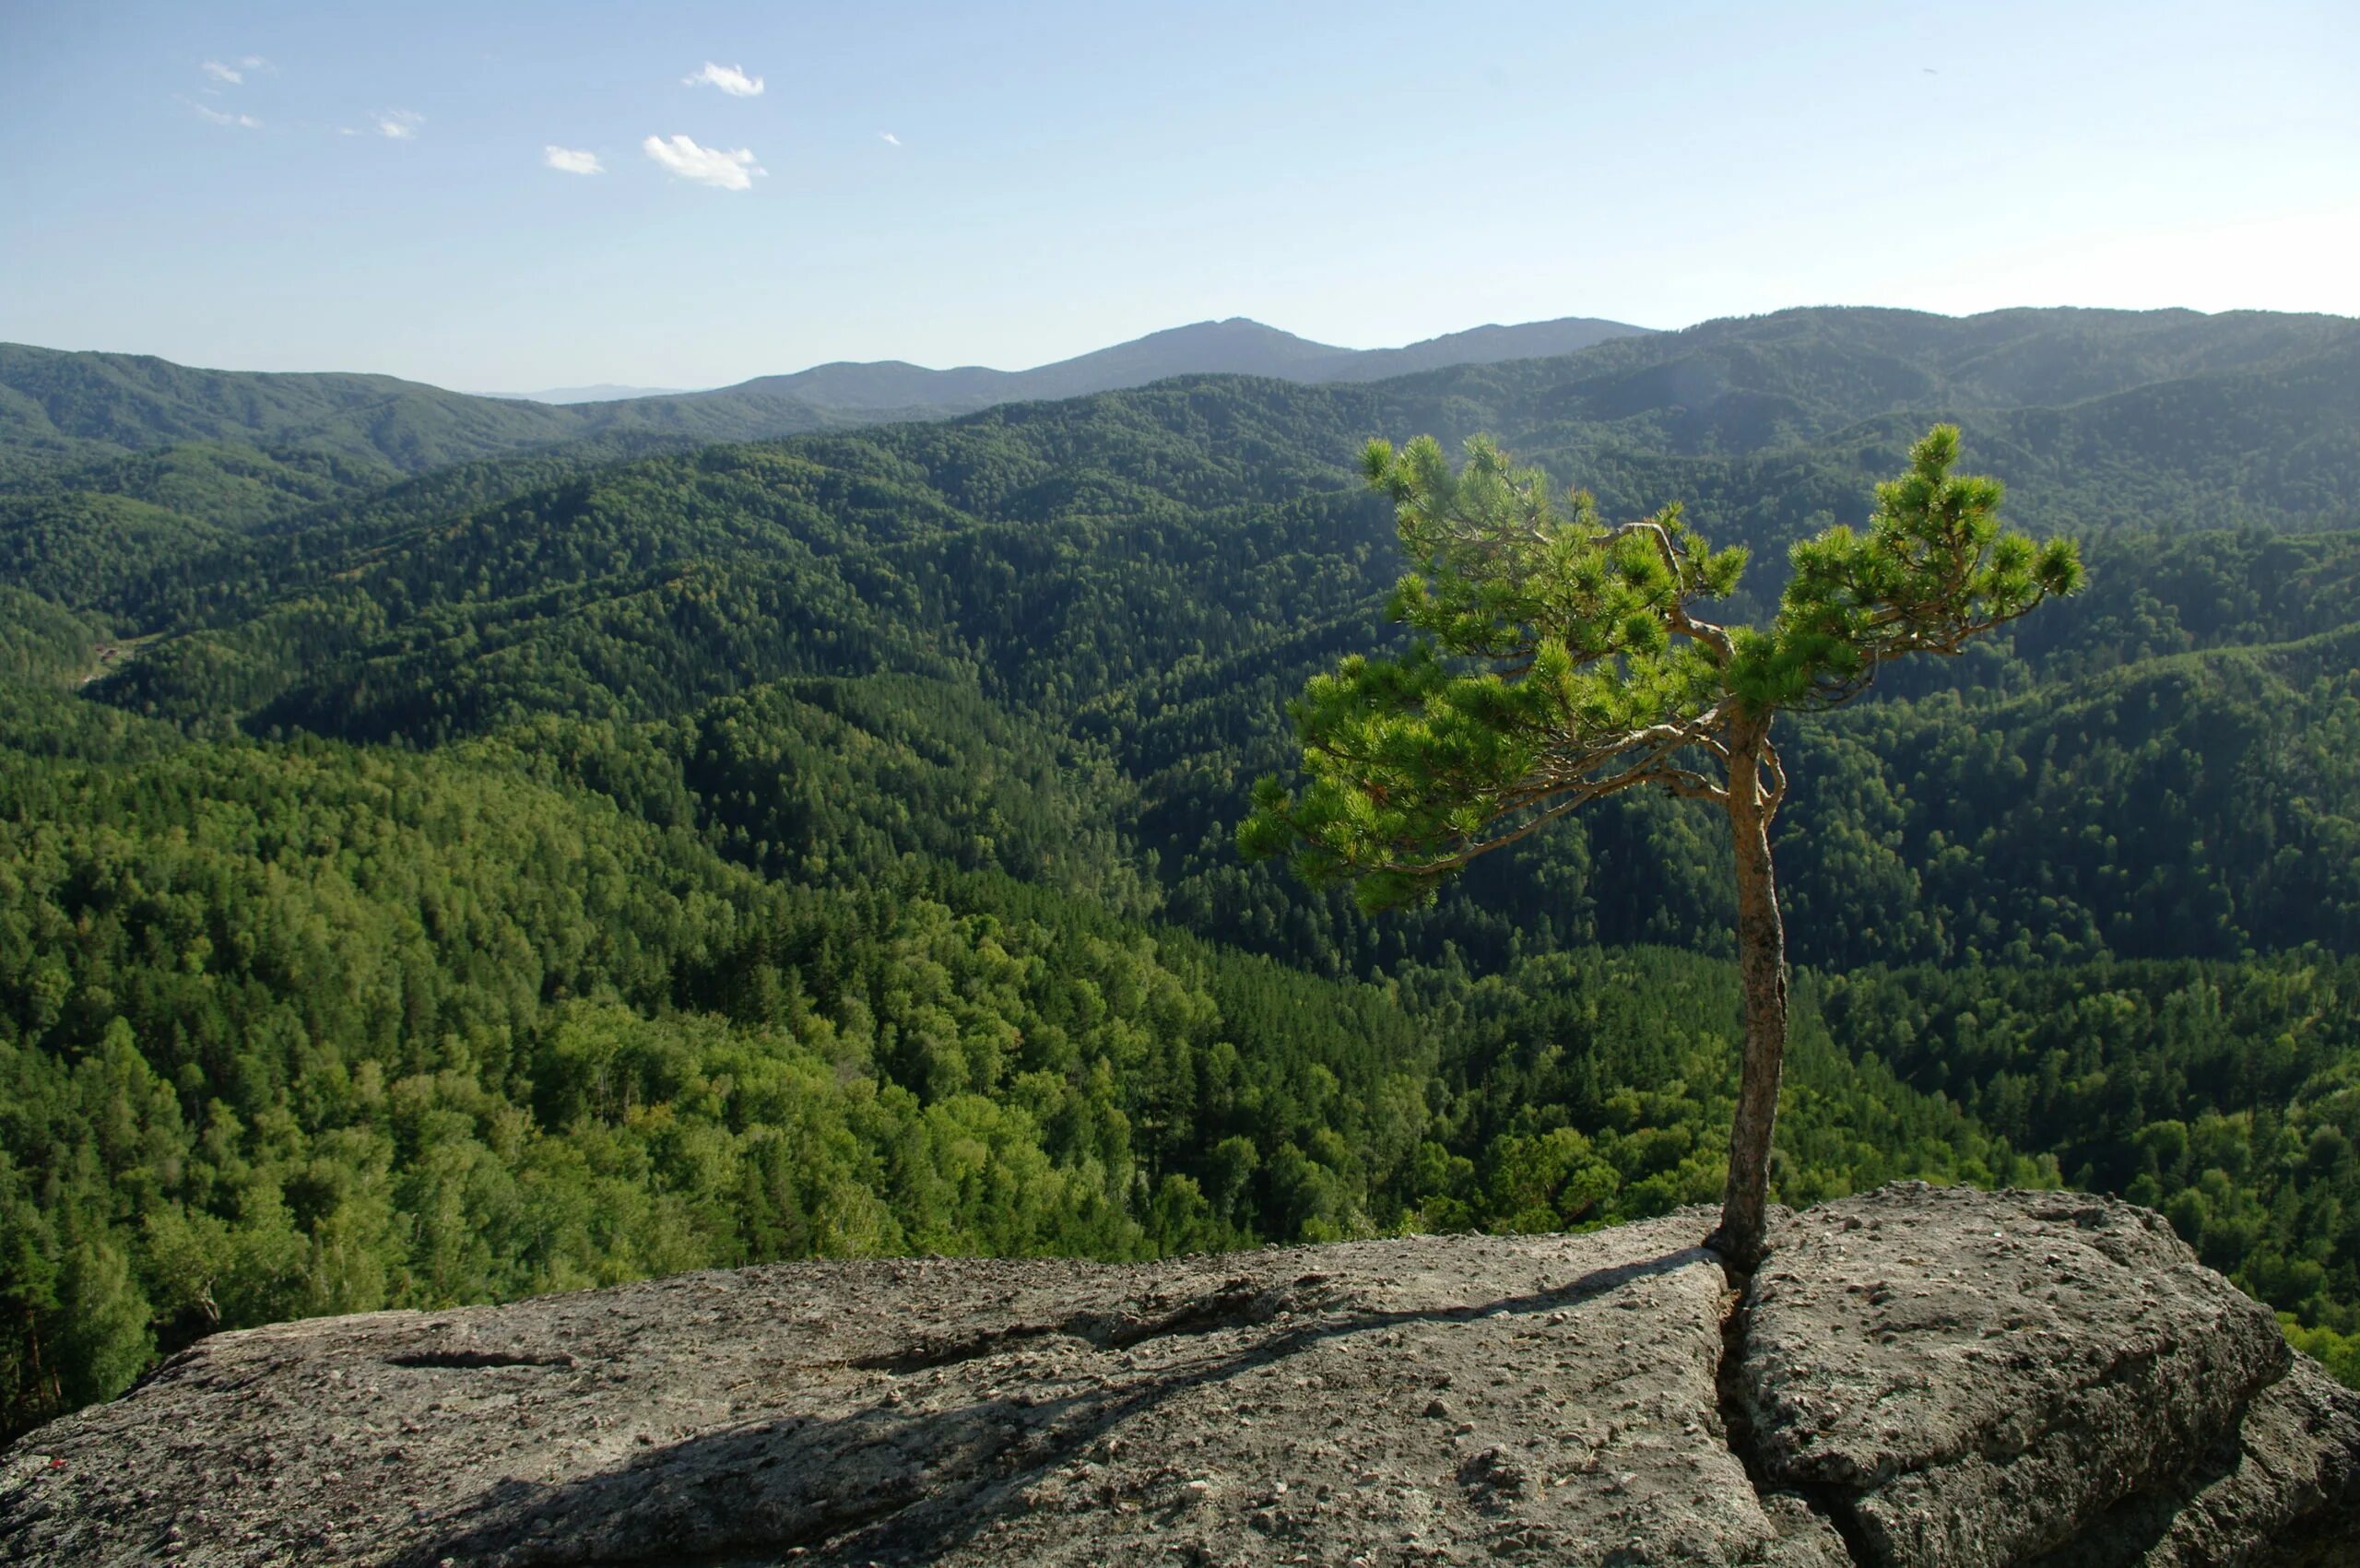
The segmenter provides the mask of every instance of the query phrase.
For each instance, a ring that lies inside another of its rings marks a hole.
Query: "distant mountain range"
[[[555,473],[655,453],[1007,409],[1006,422],[1052,417],[1045,405],[1199,373],[1258,377],[1251,396],[1333,428],[1292,443],[1340,464],[1366,433],[1493,430],[1518,454],[1554,461],[1622,505],[1658,505],[1662,496],[1625,489],[1621,450],[1692,462],[1833,442],[1878,454],[1811,506],[1848,500],[1933,418],[1963,419],[1990,468],[2053,505],[2065,497],[2151,513],[2201,494],[2248,520],[2327,526],[2360,483],[2352,442],[2360,381],[2360,321],[2260,312],[2013,310],[1965,318],[1832,306],[1713,322],[1670,333],[1575,321],[1473,330],[1393,350],[1340,350],[1242,320],[1196,324],[1026,371],[839,364],[700,393],[562,405],[475,396],[379,375],[234,372],[190,369],[152,358],[0,345],[0,494],[88,492],[128,498],[242,529],[407,477],[533,454]],[[440,477],[427,489],[445,505],[460,490],[516,481],[472,473]],[[1726,500],[1802,493],[1751,473],[1733,477]],[[1676,490],[1705,500],[1697,475],[1684,475]]]
[[[1560,355],[1649,330],[1599,319],[1569,318],[1509,326],[1486,325],[1396,348],[1358,350],[1320,344],[1241,316],[1160,331],[1127,343],[1024,371],[1009,371],[973,366],[937,371],[898,361],[835,362],[788,374],[759,378],[702,395],[718,397],[756,392],[786,396],[836,410],[897,414],[918,407],[966,411],[1006,402],[1052,400],[1142,385],[1175,375],[1198,373],[1247,374],[1304,383],[1365,382],[1431,369]]]
[[[525,393],[493,392],[478,395],[509,400],[527,401],[559,405],[617,401],[656,396],[678,395],[690,389],[628,385],[613,383],[596,383],[582,386],[555,388]]]
[[[1240,317],[1175,328],[1063,361],[1013,372],[974,366],[938,371],[894,361],[831,364],[704,392],[655,395],[616,385],[558,389],[528,398],[474,395],[382,375],[224,371],[189,368],[151,357],[0,345],[0,453],[43,461],[95,461],[188,441],[299,446],[408,474],[568,441],[600,438],[620,444],[713,442],[775,438],[860,424],[949,417],[1001,403],[1054,399],[1128,388],[1193,372],[1246,374],[1305,383],[1366,382],[1427,369],[1560,355],[1647,329],[1587,318],[1471,329],[1395,349],[1355,350],[1322,345]]]

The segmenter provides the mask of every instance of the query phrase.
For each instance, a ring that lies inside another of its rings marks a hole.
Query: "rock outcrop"
[[[770,1266],[466,1311],[386,1313],[215,1336],[170,1362],[127,1397],[51,1424],[0,1456],[0,1561],[10,1563],[437,1564],[1362,1562],[2112,1564],[2360,1563],[2360,1399],[2287,1350],[2267,1313],[2204,1268],[2153,1214],[2105,1198],[1895,1187],[1781,1220],[1774,1254],[1740,1299],[1697,1240],[1709,1217],[1691,1212],[1584,1236],[1414,1238],[1115,1267],[1052,1261],[926,1260]]]

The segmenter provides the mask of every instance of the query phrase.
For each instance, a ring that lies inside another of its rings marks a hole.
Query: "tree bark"
[[[1768,726],[1766,718],[1740,725],[1730,737],[1727,797],[1736,859],[1738,959],[1743,1002],[1743,1042],[1739,1098],[1732,1124],[1729,1171],[1721,1221],[1706,1243],[1739,1270],[1752,1272],[1764,1255],[1768,1170],[1788,1030],[1788,981],[1783,933],[1769,839],[1770,815],[1776,805],[1764,785],[1762,764]]]

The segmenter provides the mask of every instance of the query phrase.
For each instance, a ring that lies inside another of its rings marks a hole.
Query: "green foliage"
[[[2304,1326],[2292,1314],[2280,1313],[2279,1319],[2292,1348],[2320,1362],[2329,1373],[2348,1386],[2360,1387],[2360,1337],[2340,1334],[2330,1328]]]
[[[1240,783],[1289,760],[1280,703],[1357,649],[1387,662],[1395,524],[1354,471],[1369,437],[1487,430],[1599,497],[1561,507],[1698,526],[1771,568],[1843,518],[1854,542],[1804,590],[1701,581],[1741,617],[1845,615],[1897,583],[1860,501],[1931,422],[1956,420],[2031,524],[2083,535],[2092,586],[1950,659],[1890,663],[1869,696],[1788,743],[1799,832],[1777,846],[1800,973],[1774,1188],[1800,1203],[1893,1178],[2096,1185],[2151,1200],[2338,1367],[2354,1334],[2350,961],[2360,941],[2360,651],[2354,651],[2351,324],[2308,317],[1799,312],[1600,346],[1577,356],[1324,389],[1217,379],[775,445],[680,451],[707,429],[625,412],[596,441],[384,387],[191,382],[116,361],[95,385],[1,392],[0,614],[0,1430],[102,1395],[199,1332],[300,1314],[489,1299],[708,1263],[898,1250],[1147,1254],[1422,1228],[1598,1224],[1713,1194],[1737,1059],[1727,837],[1681,800],[1626,791],[1474,865],[1431,903],[1376,918],[1234,855]],[[1558,601],[1429,596],[1415,631],[1468,642],[1550,616],[1646,665],[1657,568],[1611,548],[1556,559]]]
[[[2055,967],[1870,969],[1829,982],[1822,1011],[1846,1051],[1884,1062],[1906,1083],[1953,1100],[1978,1123],[2018,1147],[2051,1150],[2071,1185],[2118,1193],[2164,1210],[2205,1261],[2309,1326],[2360,1333],[2360,963],[2295,954],[2236,965],[2179,961]]]
[[[141,501],[119,495],[72,491],[0,497],[0,581],[65,607],[99,604],[134,562],[140,568],[178,565],[206,554],[230,537],[224,530]]]
[[[1782,709],[1832,707],[1860,694],[1882,663],[1916,652],[1952,653],[2083,582],[2078,551],[2069,540],[2040,545],[2000,526],[1998,481],[1954,476],[1958,430],[1940,425],[1913,447],[1909,469],[1877,489],[1877,508],[1864,536],[1840,525],[1796,546],[1776,619],[1768,630],[1726,629],[1692,616],[1692,604],[1733,594],[1747,557],[1741,548],[1713,551],[1671,508],[1621,528],[1601,525],[1592,497],[1576,490],[1561,510],[1541,470],[1512,468],[1487,438],[1469,438],[1466,467],[1456,475],[1430,436],[1398,454],[1379,441],[1363,456],[1367,481],[1396,502],[1400,540],[1415,569],[1395,588],[1387,611],[1417,635],[1398,659],[1349,655],[1333,674],[1315,677],[1288,711],[1304,750],[1301,795],[1272,775],[1260,780],[1236,843],[1250,859],[1285,854],[1315,887],[1350,878],[1365,911],[1429,899],[1446,876],[1576,808],[1646,784],[1693,798],[1753,797],[1757,757],[1771,768],[1773,814],[1787,780],[1766,741],[1770,718]]]
[[[21,588],[0,583],[0,683],[71,688],[97,671],[96,651],[104,641],[100,625]]]
[[[127,743],[86,707],[75,739],[0,756],[0,1208],[11,1217],[0,1287],[20,1309],[0,1323],[11,1427],[121,1387],[157,1338],[310,1313],[489,1299],[761,1257],[904,1250],[1083,1253],[1113,1258],[1276,1235],[1359,1233],[1410,1138],[1369,1127],[1375,1106],[1416,1118],[1421,1044],[1375,991],[1307,981],[1005,881],[826,893],[766,883],[722,860],[692,831],[632,817],[581,784],[533,782],[546,754],[491,741],[431,757],[336,747]],[[1237,1138],[1282,1161],[1277,1195],[1231,1185],[1220,1215],[1202,1197],[1214,1146]],[[54,717],[37,704],[11,721],[11,739],[44,737]]]
[[[1349,655],[1333,674],[1314,678],[1289,712],[1304,748],[1304,787],[1299,798],[1270,776],[1256,785],[1254,812],[1238,830],[1239,848],[1255,859],[1290,851],[1297,870],[1315,887],[1351,878],[1363,910],[1422,901],[1465,862],[1642,774],[1670,784],[1660,765],[1696,737],[1670,734],[1671,725],[1707,725],[1729,648],[1694,640],[1687,602],[1732,591],[1744,561],[1743,550],[1711,551],[1683,525],[1676,507],[1626,529],[1602,526],[1590,496],[1575,491],[1562,512],[1539,469],[1514,470],[1489,440],[1469,438],[1466,468],[1454,475],[1437,442],[1423,436],[1398,454],[1378,441],[1363,455],[1367,481],[1395,501],[1402,546],[1416,569],[1395,587],[1387,613],[1422,635],[1399,659]],[[1610,787],[1593,775],[1639,751],[1649,754]]]
[[[1446,1042],[1438,1076],[1444,1103],[1407,1196],[1425,1228],[1545,1229],[1617,1222],[1720,1198],[1727,1130],[1738,1087],[1738,985],[1730,965],[1667,949],[1632,948],[1546,955],[1477,981],[1457,966],[1415,971],[1402,983],[1410,1006]],[[1776,1199],[1800,1206],[1899,1179],[2036,1186],[2058,1185],[2057,1162],[1993,1136],[1952,1101],[1906,1085],[1873,1055],[1843,1050],[1821,1020],[1818,989],[1807,982],[1799,989],[1772,1181]]]
[[[2076,545],[2060,537],[2037,546],[2025,535],[2003,531],[1997,516],[2005,488],[1995,478],[1953,475],[1960,446],[1957,428],[1939,425],[1911,449],[1909,467],[1898,477],[1880,484],[1866,534],[1839,525],[1795,546],[1776,621],[1767,635],[1751,640],[1729,683],[1754,712],[1835,705],[1858,694],[1884,662],[1913,652],[1957,655],[1970,642],[2028,613],[2047,598],[2078,592],[2084,577]]]
[[[1430,898],[1446,877],[1581,806],[1644,786],[1724,805],[1730,819],[1747,1037],[1717,1245],[1746,1268],[1762,1255],[1781,1062],[1788,1042],[1787,954],[1767,833],[1790,784],[1769,732],[1780,710],[1834,707],[1863,693],[1881,663],[1915,652],[1952,653],[2082,582],[2077,548],[2001,531],[1998,480],[1953,477],[1959,431],[1939,425],[1911,449],[1909,469],[1880,489],[1866,536],[1838,525],[1795,547],[1777,619],[1768,630],[1727,629],[1691,615],[1691,602],[1732,593],[1746,558],[1740,549],[1716,554],[1683,525],[1676,505],[1640,522],[1608,529],[1585,491],[1560,512],[1544,472],[1511,470],[1489,440],[1470,437],[1466,470],[1455,476],[1430,436],[1398,456],[1380,440],[1366,449],[1364,475],[1395,501],[1402,544],[1417,570],[1401,581],[1387,607],[1421,635],[1398,661],[1351,656],[1291,706],[1307,781],[1299,797],[1266,775],[1236,840],[1250,859],[1285,853],[1313,886],[1351,878],[1364,911]]]

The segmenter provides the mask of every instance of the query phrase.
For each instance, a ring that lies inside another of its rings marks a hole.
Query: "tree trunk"
[[[1728,776],[1728,802],[1736,861],[1738,959],[1743,1002],[1743,1041],[1740,1085],[1732,1127],[1723,1218],[1707,1243],[1737,1268],[1750,1272],[1764,1256],[1768,1170],[1788,1029],[1788,990],[1783,932],[1769,841],[1769,813],[1774,805],[1764,787],[1761,760],[1767,737],[1767,719],[1732,733]]]

